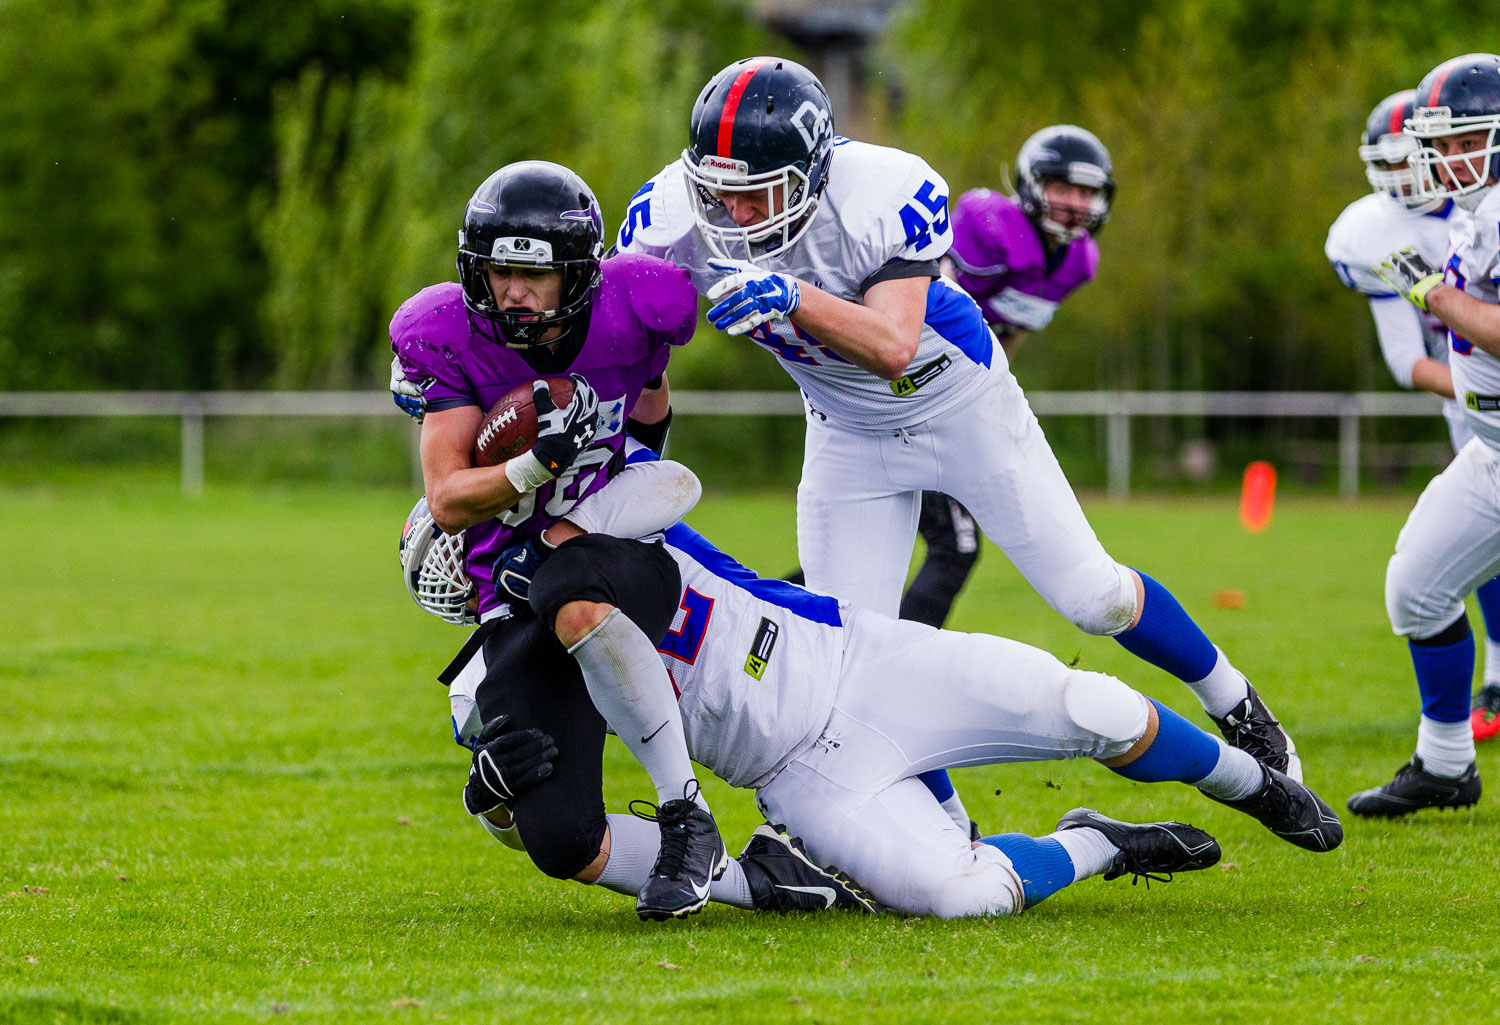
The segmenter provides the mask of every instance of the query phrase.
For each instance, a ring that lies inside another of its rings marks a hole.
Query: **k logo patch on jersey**
[[[758,680],[762,680],[779,634],[779,626],[766,618],[762,618],[744,667],[745,672]]]

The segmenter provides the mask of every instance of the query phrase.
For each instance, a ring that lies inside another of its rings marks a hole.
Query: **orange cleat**
[[[1500,684],[1487,684],[1474,696],[1471,717],[1471,728],[1475,742],[1482,741],[1500,736]]]

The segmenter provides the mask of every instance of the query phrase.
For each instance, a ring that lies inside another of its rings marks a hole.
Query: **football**
[[[510,390],[487,411],[480,424],[474,446],[473,458],[475,466],[496,466],[529,450],[536,441],[538,427],[531,382],[525,382]],[[567,377],[545,377],[553,403],[560,408],[571,402],[575,384]]]

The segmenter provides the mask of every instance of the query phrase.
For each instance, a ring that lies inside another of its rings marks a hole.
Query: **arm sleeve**
[[[1413,388],[1413,368],[1418,360],[1427,356],[1419,313],[1415,308],[1398,296],[1386,298],[1372,298],[1369,303],[1383,357],[1394,379],[1404,388]]]
[[[592,494],[567,514],[567,520],[589,533],[600,533],[622,538],[637,538],[661,532],[681,519],[694,506],[701,495],[701,484],[695,474],[683,464],[668,460],[649,460],[628,465],[602,489]]]
[[[859,286],[859,293],[862,295],[875,285],[885,281],[916,277],[937,278],[940,274],[939,260],[913,261],[898,259],[892,259],[875,272],[867,277]]]

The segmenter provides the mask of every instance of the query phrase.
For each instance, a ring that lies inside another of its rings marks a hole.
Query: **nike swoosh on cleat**
[[[669,721],[664,721],[658,728],[649,735],[641,738],[640,743],[644,744],[648,743],[668,725]]]
[[[776,889],[810,894],[821,897],[825,900],[825,909],[833,906],[838,895],[832,888],[824,887],[793,886],[777,884]]]

